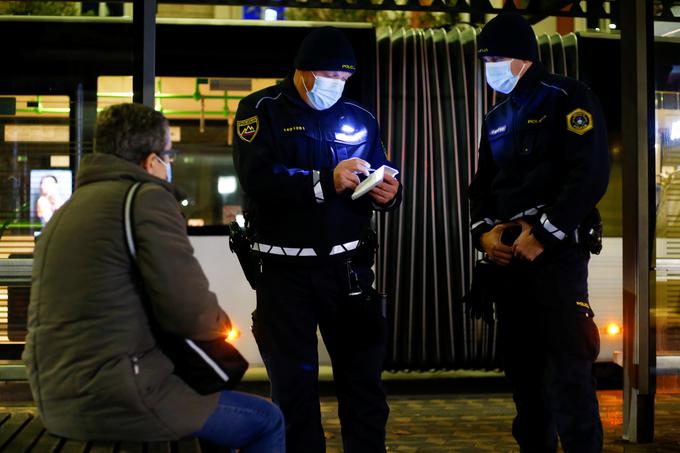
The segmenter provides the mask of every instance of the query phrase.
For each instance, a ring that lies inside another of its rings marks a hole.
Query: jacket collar
[[[284,95],[295,105],[301,108],[305,108],[310,110],[314,110],[308,105],[304,102],[293,82],[293,74],[284,79],[281,83]]]
[[[161,186],[173,194],[178,201],[185,199],[186,195],[182,190],[162,179],[156,177],[150,174],[141,166],[111,154],[96,153],[86,155],[82,158],[76,178],[76,188],[92,183],[101,181],[122,180],[127,180],[133,182],[147,182],[157,184]]]
[[[523,101],[527,99],[538,85],[544,78],[547,73],[543,65],[539,62],[534,62],[520,79],[515,88],[510,95],[513,100]]]

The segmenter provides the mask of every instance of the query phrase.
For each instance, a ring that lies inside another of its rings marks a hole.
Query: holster
[[[596,255],[600,253],[602,249],[602,245],[603,227],[601,217],[598,209],[594,208],[586,217],[578,228],[579,243],[587,250],[591,253]]]
[[[496,273],[497,266],[486,259],[482,259],[476,262],[469,291],[464,295],[462,301],[469,316],[474,319],[482,319],[489,324],[493,324],[494,320],[494,304],[496,301],[495,287],[497,278]]]
[[[358,294],[348,296],[340,305],[338,311],[338,318],[340,321],[340,325],[347,326],[345,330],[348,335],[347,340],[353,342],[363,347],[368,347],[377,344],[381,344],[385,341],[386,333],[387,299],[387,294],[378,292],[377,290],[371,287],[366,287]]]
[[[256,284],[258,272],[258,265],[256,257],[251,252],[251,244],[246,234],[246,232],[235,220],[228,224],[229,230],[229,246],[231,251],[236,254],[245,276],[249,283],[252,289],[256,289]]]
[[[364,232],[363,237],[361,238],[355,254],[352,257],[351,261],[358,265],[372,266],[374,262],[376,253],[378,249],[378,241],[377,234],[373,229],[367,228]]]
[[[371,267],[375,260],[375,256],[378,249],[378,241],[376,232],[368,227],[361,238],[355,254],[346,262],[348,277],[348,295],[339,312],[339,316],[343,323],[352,326],[351,332],[354,332],[353,339],[365,347],[384,343],[386,339],[387,294],[379,292],[372,285],[374,277]]]

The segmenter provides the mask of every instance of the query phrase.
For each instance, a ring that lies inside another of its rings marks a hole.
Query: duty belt
[[[316,251],[312,248],[301,248],[277,246],[254,242],[251,246],[251,250],[263,253],[284,256],[317,256]],[[353,241],[333,246],[329,254],[330,256],[335,255],[356,249],[359,244],[359,240]]]

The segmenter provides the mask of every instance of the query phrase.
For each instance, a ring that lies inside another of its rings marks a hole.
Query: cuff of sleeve
[[[547,249],[551,248],[562,243],[566,237],[566,234],[553,225],[549,220],[546,214],[543,214],[538,222],[533,225],[531,232],[538,241]]]
[[[392,200],[385,204],[379,204],[372,201],[372,205],[374,210],[384,212],[393,210],[400,205],[401,201],[402,193],[402,186],[400,182],[399,186],[398,191],[395,195]]]
[[[474,247],[479,251],[484,252],[480,242],[481,236],[485,233],[489,231],[493,228],[492,224],[487,222],[488,219],[485,219],[474,224],[471,228],[471,234]]]
[[[313,190],[316,203],[323,203],[327,201],[335,195],[332,169],[322,169],[320,170],[313,170]]]

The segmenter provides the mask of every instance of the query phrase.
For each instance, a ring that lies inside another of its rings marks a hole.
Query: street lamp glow
[[[220,176],[218,179],[218,193],[223,195],[227,195],[236,192],[237,186],[236,176]]]
[[[276,10],[270,8],[266,8],[264,11],[263,18],[266,21],[274,21],[278,20],[278,14]]]
[[[671,128],[670,136],[670,140],[676,140],[680,139],[680,120],[677,120],[672,123]]]

